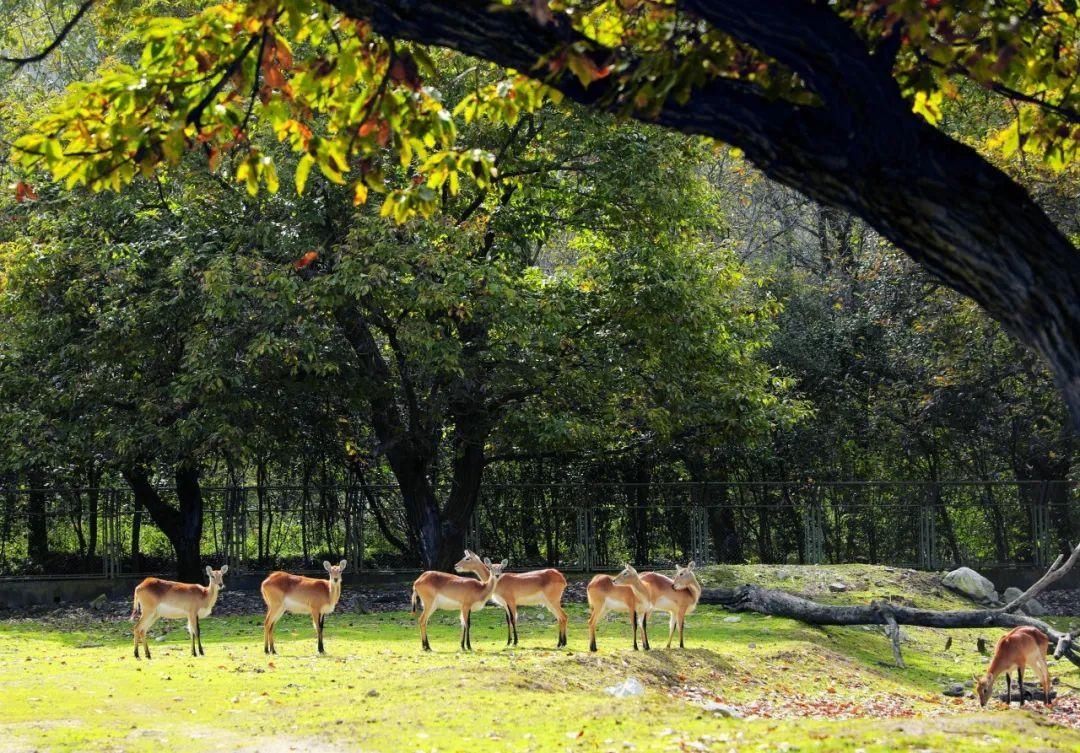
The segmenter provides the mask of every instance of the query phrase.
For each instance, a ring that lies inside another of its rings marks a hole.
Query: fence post
[[[1051,561],[1050,556],[1052,552],[1052,544],[1050,536],[1050,512],[1048,502],[1048,490],[1046,481],[1040,481],[1038,500],[1031,508],[1031,527],[1033,539],[1032,543],[1034,564],[1043,567],[1048,566]]]
[[[364,504],[355,486],[350,486],[346,488],[345,513],[346,531],[345,548],[345,556],[348,561],[355,563],[357,571],[363,571],[364,547],[363,533],[364,519]]]
[[[576,520],[576,530],[577,546],[580,553],[580,566],[582,571],[592,571],[594,559],[592,528],[592,517],[590,507],[587,503],[577,509]]]
[[[480,536],[479,513],[477,508],[470,516],[464,538],[465,548],[476,552],[482,550]]]
[[[935,507],[924,503],[919,507],[918,520],[919,525],[918,536],[918,555],[920,567],[927,570],[937,570],[936,539],[936,522]]]
[[[101,510],[103,534],[102,550],[103,573],[104,577],[111,579],[118,577],[120,570],[120,521],[121,515],[117,492],[115,489],[110,489],[104,497],[104,504]]]
[[[824,551],[823,511],[818,494],[812,494],[810,501],[804,510],[803,521],[804,550],[807,564],[823,564],[825,560]]]
[[[690,523],[691,557],[697,565],[711,564],[708,522],[708,509],[706,505],[706,488],[703,481],[699,487],[700,491],[699,499],[690,509]]]

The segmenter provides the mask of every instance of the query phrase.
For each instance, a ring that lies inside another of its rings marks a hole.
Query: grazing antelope
[[[558,636],[557,647],[566,646],[568,617],[561,605],[562,596],[567,584],[565,577],[557,570],[551,568],[523,573],[505,573],[499,578],[491,599],[505,609],[508,635],[507,645],[518,645],[517,626],[517,608],[521,606],[542,605],[554,615],[558,622]],[[472,572],[482,580],[487,579],[488,569],[478,556],[466,549],[465,557],[458,564],[461,571]]]
[[[645,650],[650,649],[647,633],[647,626],[638,619],[651,609],[650,597],[647,590],[638,578],[629,579],[625,584],[619,581],[629,570],[637,574],[628,563],[622,572],[615,579],[607,575],[597,575],[590,582],[587,588],[587,595],[590,608],[589,626],[590,634],[590,651],[596,651],[596,629],[600,620],[608,611],[629,612],[633,631],[633,649],[638,650],[637,634],[640,623],[642,634],[642,645]]]
[[[274,630],[277,622],[286,611],[292,614],[310,614],[316,632],[318,653],[325,653],[323,639],[325,616],[333,612],[340,598],[342,585],[342,574],[348,562],[344,559],[337,565],[332,565],[327,560],[322,563],[330,578],[325,580],[294,575],[280,571],[273,572],[261,583],[261,591],[267,607],[267,613],[264,622],[264,653],[275,654]]]
[[[655,572],[638,573],[629,566],[613,580],[616,585],[628,585],[636,578],[647,591],[651,606],[641,617],[643,627],[647,626],[647,619],[653,611],[669,613],[669,636],[666,648],[670,648],[677,625],[680,639],[679,647],[684,649],[684,625],[686,616],[695,610],[701,593],[701,586],[693,571],[695,564],[692,560],[685,569],[676,564],[676,574],[674,579]]]
[[[131,618],[132,622],[142,612],[134,627],[134,654],[136,659],[140,658],[139,647],[141,640],[147,659],[151,658],[146,633],[159,618],[174,619],[187,619],[187,628],[191,636],[192,656],[204,655],[201,639],[200,620],[210,614],[217,600],[219,592],[224,589],[223,576],[228,570],[228,565],[223,565],[220,570],[213,570],[209,565],[205,568],[210,581],[208,586],[175,582],[151,577],[145,579],[135,588]]]
[[[459,609],[461,614],[461,650],[471,650],[471,612],[482,609],[492,594],[507,562],[492,564],[489,558],[484,558],[482,562],[488,573],[480,581],[436,571],[426,571],[414,582],[411,599],[412,613],[416,613],[417,599],[421,600],[423,609],[419,621],[423,650],[431,651],[427,633],[427,625],[431,614],[438,609]],[[465,557],[455,565],[455,570],[464,573],[470,556],[477,556],[466,549]]]
[[[996,645],[994,654],[984,678],[975,677],[977,693],[981,706],[985,707],[991,695],[997,676],[1004,673],[1006,678],[1008,704],[1011,700],[1011,680],[1008,672],[1015,667],[1020,694],[1020,706],[1024,703],[1023,672],[1026,667],[1033,667],[1041,682],[1044,694],[1045,703],[1051,706],[1051,686],[1046,658],[1048,647],[1048,638],[1044,633],[1034,627],[1022,626],[1014,629],[1000,638]]]

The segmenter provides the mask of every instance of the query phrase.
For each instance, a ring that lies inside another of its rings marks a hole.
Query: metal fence
[[[466,536],[467,546],[494,557],[508,557],[515,567],[546,565],[585,571],[618,567],[625,561],[655,567],[693,559],[698,562],[829,563],[863,562],[934,569],[955,565],[1047,565],[1080,530],[1080,497],[1068,482],[936,482],[744,482],[628,484],[521,484],[484,486]],[[307,568],[327,557],[344,557],[361,569],[412,569],[418,564],[409,549],[402,503],[397,487],[266,486],[205,488],[202,551],[207,560],[241,570],[274,567]],[[171,570],[174,555],[167,539],[124,488],[0,490],[0,576],[94,574],[110,576]],[[166,502],[176,493],[160,491]]]

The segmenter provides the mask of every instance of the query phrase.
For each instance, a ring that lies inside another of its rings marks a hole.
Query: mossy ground
[[[599,654],[588,653],[584,608],[573,605],[568,650],[555,650],[554,623],[533,609],[522,610],[520,646],[506,649],[502,615],[491,607],[474,617],[472,654],[459,653],[456,615],[442,611],[430,630],[434,653],[421,653],[415,622],[408,613],[336,614],[327,619],[327,656],[315,656],[310,620],[288,616],[279,626],[278,657],[263,656],[260,617],[209,618],[202,623],[206,657],[192,659],[181,622],[157,623],[151,662],[132,658],[129,622],[0,621],[0,749],[7,751],[311,751],[321,753],[352,751],[703,751],[1080,750],[1080,733],[1052,723],[1039,703],[1030,710],[980,709],[972,698],[950,699],[940,695],[945,682],[961,682],[986,665],[975,646],[976,631],[947,631],[954,644],[945,652],[946,631],[905,628],[905,670],[893,667],[889,645],[880,632],[855,628],[818,629],[787,620],[740,614],[702,605],[687,623],[687,650],[665,651],[666,619],[652,625],[653,652],[632,652],[628,621],[621,617],[601,626]],[[849,568],[715,568],[702,573],[707,585],[751,581],[845,603],[890,596],[933,607],[965,606],[958,599],[935,589],[933,576],[854,565]],[[1063,701],[1075,700],[1080,673],[1066,662],[1051,666]],[[647,688],[642,696],[615,700],[603,688],[637,677]],[[702,709],[702,700],[719,700],[760,718],[730,719]],[[826,585],[843,580],[853,591],[834,595]]]

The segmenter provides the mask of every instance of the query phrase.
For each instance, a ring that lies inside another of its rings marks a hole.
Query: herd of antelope
[[[557,620],[558,632],[557,647],[566,646],[568,618],[560,603],[568,581],[560,571],[551,568],[523,573],[506,573],[507,560],[496,564],[467,550],[454,569],[477,577],[468,577],[427,570],[413,582],[411,605],[415,615],[418,600],[422,607],[419,622],[422,650],[431,650],[426,629],[431,615],[436,609],[460,611],[461,650],[471,650],[471,614],[491,601],[505,610],[508,646],[518,644],[517,622],[519,606],[544,606]],[[696,607],[702,591],[692,561],[685,567],[676,566],[674,579],[655,572],[639,573],[628,563],[617,576],[595,575],[588,585],[590,651],[597,651],[596,633],[599,622],[609,612],[629,613],[634,649],[641,647],[649,651],[648,618],[655,611],[669,614],[668,649],[678,628],[680,649],[684,647],[684,620]],[[207,565],[208,587],[147,577],[135,588],[133,610],[135,659],[140,658],[140,642],[149,660],[148,629],[160,618],[187,620],[192,656],[203,655],[199,620],[210,614],[223,588],[227,564],[216,571]],[[267,611],[263,628],[265,654],[275,654],[274,627],[284,613],[310,614],[316,634],[318,653],[324,653],[323,632],[326,615],[333,612],[340,598],[345,559],[336,565],[323,561],[328,578],[324,580],[275,571],[260,584]],[[1017,627],[999,640],[986,675],[974,678],[977,697],[985,707],[998,675],[1005,674],[1009,700],[1012,696],[1010,671],[1015,669],[1023,705],[1023,671],[1030,666],[1039,676],[1047,705],[1051,703],[1050,681],[1046,659],[1048,639],[1041,631],[1030,627]]]
[[[475,578],[434,571],[424,572],[413,584],[411,603],[414,615],[419,601],[422,607],[419,621],[422,649],[431,650],[426,627],[435,610],[458,610],[461,618],[461,650],[471,650],[471,614],[491,601],[505,610],[508,646],[518,644],[518,606],[543,606],[556,617],[558,629],[557,647],[566,646],[568,617],[561,604],[567,580],[556,568],[522,573],[506,573],[507,560],[497,564],[468,550],[454,568],[460,573],[474,574]],[[702,590],[690,562],[685,568],[677,566],[674,579],[658,573],[639,573],[628,564],[618,576],[596,575],[588,585],[590,650],[596,651],[596,627],[606,612],[628,612],[633,632],[633,647],[637,651],[639,630],[644,650],[650,649],[646,620],[653,611],[669,613],[669,649],[677,627],[682,648],[685,618],[695,609]],[[140,643],[148,660],[151,656],[146,633],[159,618],[187,620],[192,656],[204,655],[199,621],[210,614],[224,585],[227,564],[217,571],[207,566],[208,586],[181,583],[148,577],[135,588],[132,614],[135,658],[140,658]],[[318,653],[324,653],[323,633],[326,615],[333,612],[341,596],[342,576],[347,564],[344,559],[336,565],[322,563],[329,579],[315,579],[279,571],[271,573],[260,585],[267,610],[263,630],[265,654],[275,654],[274,627],[284,613],[310,614],[316,634]]]

